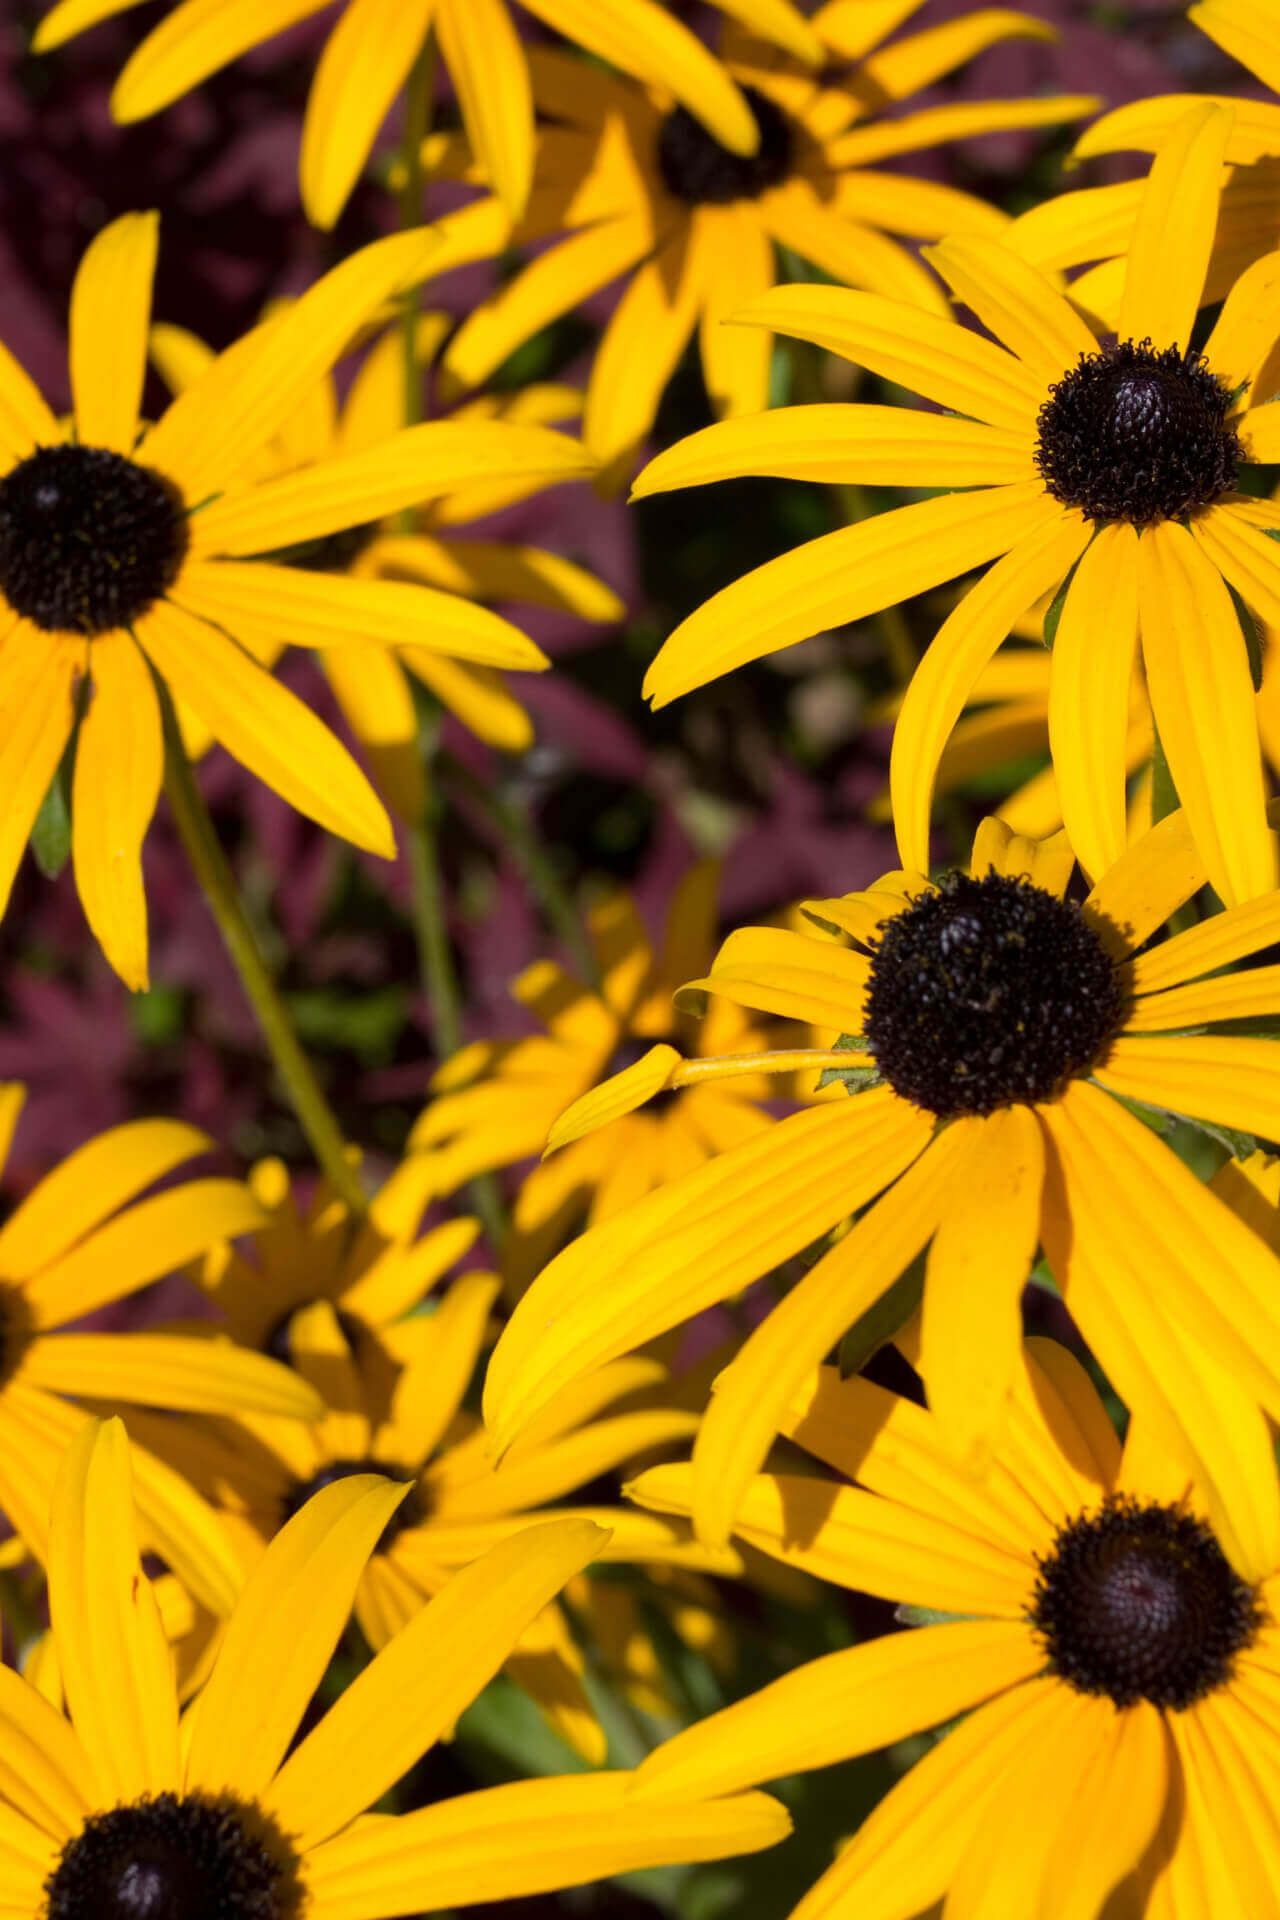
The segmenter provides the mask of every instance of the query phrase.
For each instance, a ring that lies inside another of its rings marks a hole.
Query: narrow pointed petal
[[[24,458],[39,445],[54,445],[64,438],[63,432],[35,384],[6,348],[0,345],[0,455],[6,463]]]
[[[928,1134],[925,1118],[883,1089],[873,1089],[842,1107],[823,1106],[793,1117],[672,1183],[571,1244],[543,1273],[518,1305],[491,1359],[486,1380],[486,1418],[502,1446],[563,1384],[631,1350],[732,1292],[807,1245],[855,1207],[869,1200],[916,1156]]]
[[[602,336],[592,367],[583,432],[586,443],[604,466],[631,455],[652,428],[661,395],[693,333],[704,293],[697,275],[692,223],[680,223],[661,249],[637,267]]]
[[[1095,1073],[1098,1081],[1126,1097],[1169,1111],[1182,1112],[1271,1139],[1280,1134],[1280,1048],[1274,1040],[1222,1035],[1187,1036],[1121,1035]]]
[[[1138,587],[1144,661],[1155,720],[1182,806],[1205,861],[1211,883],[1228,905],[1264,894],[1277,886],[1277,844],[1267,822],[1265,785],[1257,728],[1254,693],[1240,624],[1220,573],[1184,528],[1167,522],[1147,530],[1138,544]]]
[[[878,49],[864,62],[860,79],[872,86],[877,94],[892,100],[907,98],[961,66],[992,45],[1009,40],[1051,40],[1056,37],[1053,27],[1029,14],[1011,9],[991,7],[980,9],[906,37]]]
[[[1261,528],[1251,524],[1233,503],[1226,503],[1195,518],[1191,531],[1201,549],[1251,608],[1269,626],[1280,625],[1280,546]],[[1258,419],[1269,410],[1262,407],[1246,417],[1246,422]]]
[[[73,729],[75,687],[84,664],[84,646],[37,630],[23,621],[0,640],[0,791],[6,796],[0,822],[0,914],[4,910],[34,822]]]
[[[332,832],[386,858],[394,856],[394,836],[385,811],[361,770],[335,737],[309,709],[222,633],[173,603],[156,603],[140,625],[139,641],[175,696],[186,701],[228,751],[289,803]]]
[[[1021,614],[1062,579],[1087,545],[1092,529],[1082,515],[1063,509],[1037,482],[1027,485],[1025,505],[1017,515],[1007,506],[1002,523],[1007,535],[998,548],[1003,557],[966,593],[938,631],[910,682],[894,734],[889,773],[899,856],[904,866],[928,872],[931,807],[938,764],[949,734],[960,717],[975,681]],[[1015,493],[1013,488],[986,496],[992,501]],[[899,511],[918,514],[918,507]]]
[[[74,869],[78,894],[91,928],[112,966],[133,992],[148,986],[147,911],[141,864],[142,843],[154,813],[162,781],[164,753],[160,714],[150,670],[131,636],[113,632],[95,639],[91,652],[92,694],[82,721],[76,748],[72,810]]]
[[[766,330],[723,324],[773,285],[775,274],[774,245],[751,207],[739,202],[726,206],[700,208],[695,219],[702,298],[699,341],[703,375],[714,413],[725,418],[754,414],[768,407],[773,340]]]
[[[519,219],[525,211],[533,178],[536,148],[533,103],[527,61],[510,13],[500,0],[442,0],[437,8],[437,28],[443,60],[453,84],[469,141],[496,193],[512,219]]]
[[[1098,878],[1084,904],[1085,914],[1117,961],[1136,949],[1207,881],[1204,859],[1196,846],[1185,814],[1180,808],[1136,840],[1109,870]]]
[[[1211,369],[1230,393],[1252,382],[1280,332],[1280,250],[1263,255],[1235,279],[1203,351]]]
[[[699,1538],[713,1545],[726,1543],[748,1486],[761,1467],[791,1403],[807,1377],[848,1328],[890,1287],[921,1249],[941,1217],[969,1141],[966,1130],[953,1126],[926,1148],[932,1119],[900,1102],[903,1114],[913,1115],[915,1155],[895,1183],[772,1311],[718,1378],[694,1448],[694,1522]]]
[[[184,0],[151,32],[132,56],[120,76],[110,101],[113,118],[128,123],[156,113],[233,59],[322,8],[323,0]]]
[[[1086,875],[1101,877],[1124,853],[1127,845],[1126,788],[1130,687],[1138,638],[1138,538],[1133,527],[1120,522],[1100,530],[1081,557],[1063,606],[1054,643],[1049,712],[1049,733],[1063,820],[1072,846]]]
[[[713,596],[670,635],[645,677],[644,693],[657,707],[747,662],[935,587],[1009,551],[1042,529],[1050,508],[1057,524],[1067,522],[1064,510],[1047,500],[1039,480],[969,493],[945,495],[889,511],[814,540],[757,569]]]
[[[316,1849],[307,1860],[307,1887],[323,1920],[371,1920],[372,1915],[430,1912],[482,1902],[501,1902],[581,1884],[648,1867],[752,1853],[786,1838],[792,1827],[784,1808],[764,1794],[752,1793],[686,1806],[640,1802],[631,1795],[632,1773],[607,1772],[523,1781],[462,1795],[395,1819],[359,1823]]]
[[[94,238],[79,264],[72,292],[70,308],[70,367],[77,436],[80,443],[129,455],[136,439],[147,350],[147,335],[158,240],[159,215],[153,212],[122,215]]]
[[[320,1490],[281,1528],[251,1575],[227,1628],[210,1677],[187,1718],[186,1789],[217,1793],[229,1789],[251,1798],[262,1794],[271,1782],[344,1627],[365,1563],[408,1488],[379,1476],[356,1474]]]
[[[549,1153],[605,1126],[626,1114],[635,1111],[668,1085],[672,1069],[680,1063],[680,1055],[669,1045],[657,1044],[632,1065],[572,1103],[557,1119],[548,1133],[546,1149]]]
[[[1138,994],[1158,992],[1222,969],[1243,958],[1256,953],[1280,939],[1280,894],[1271,894],[1215,914],[1134,958],[1132,965],[1134,991]]]
[[[977,236],[950,237],[926,251],[927,255],[951,286],[956,298],[975,312],[985,327],[1047,386],[1065,375],[1082,356],[1094,353],[1098,343],[1076,311],[1045,276],[1000,242]]]
[[[231,1416],[254,1413],[293,1419],[314,1419],[321,1408],[312,1388],[289,1369],[265,1355],[239,1348],[224,1338],[203,1339],[185,1335],[130,1332],[126,1333],[55,1333],[38,1339],[25,1356],[20,1376],[25,1382],[65,1394]]]
[[[1208,36],[1274,91],[1280,91],[1280,50],[1277,46],[1273,23],[1267,13],[1253,5],[1250,0],[1199,0],[1189,11],[1188,18]]]
[[[59,0],[37,24],[31,38],[31,50],[37,53],[48,52],[92,26],[143,4],[143,0]]]
[[[63,1683],[73,1724],[108,1803],[176,1788],[178,1781],[178,1720],[173,1663],[150,1582],[143,1575],[139,1558],[127,1435],[120,1420],[86,1423],[68,1450],[53,1505],[48,1576],[51,1614]]]
[[[329,229],[336,223],[371,153],[375,139],[419,51],[435,10],[435,0],[350,0],[333,26],[318,64],[308,99],[302,138],[299,174],[303,205],[313,225]],[[440,24],[442,44],[450,8],[445,5]],[[484,0],[474,0],[479,11]]]
[[[1002,1621],[929,1626],[881,1638],[810,1661],[738,1703],[712,1715],[658,1747],[637,1769],[635,1795],[648,1801],[686,1797],[693,1802],[870,1753],[947,1720],[1034,1676],[1043,1667],[1044,1652],[1025,1625]]]
[[[0,1669],[0,1785],[5,1801],[41,1831],[60,1845],[72,1837],[94,1809],[97,1791],[84,1749],[67,1719],[26,1679],[7,1666]]]
[[[1202,294],[1218,216],[1225,153],[1233,116],[1231,110],[1210,104],[1191,110],[1174,129],[1154,161],[1146,183],[1130,247],[1117,331],[1121,340],[1150,340],[1157,350],[1174,344],[1185,350]]]

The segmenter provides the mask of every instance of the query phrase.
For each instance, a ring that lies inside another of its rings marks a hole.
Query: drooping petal
[[[436,0],[349,0],[332,28],[316,70],[308,99],[302,138],[299,173],[302,203],[312,224],[327,229],[336,223],[368,159],[379,130],[414,61],[436,10]],[[451,9],[447,4],[438,9],[442,47],[447,61]],[[502,67],[508,48],[495,49],[494,67]],[[477,12],[485,11],[485,0],[473,0]],[[517,50],[516,71],[524,71]],[[457,78],[452,61],[448,62],[452,77]]]
[[[646,1800],[712,1797],[869,1753],[945,1721],[1030,1678],[1044,1667],[1043,1649],[1021,1623],[980,1621],[927,1627],[881,1638],[812,1660],[736,1704],[714,1714],[659,1746],[637,1769],[635,1795]]]
[[[141,865],[141,846],[154,812],[162,781],[164,752],[160,713],[150,672],[132,637],[117,631],[94,640],[91,655],[92,691],[77,739],[72,804],[72,843],[77,890],[91,928],[115,970],[132,991],[143,991],[148,985],[147,912]]]
[[[1189,111],[1173,130],[1151,166],[1131,240],[1116,334],[1123,340],[1150,340],[1157,350],[1174,344],[1185,350],[1202,293],[1217,221],[1226,146],[1232,123],[1232,110],[1208,103]]]
[[[81,444],[129,455],[136,439],[147,352],[147,335],[158,240],[159,215],[153,212],[122,215],[96,235],[80,261],[72,291],[70,307],[70,369],[77,437]]]
[[[337,1832],[401,1778],[422,1753],[447,1731],[507,1658],[520,1636],[565,1583],[591,1561],[608,1536],[588,1521],[554,1520],[523,1530],[462,1570],[362,1672],[284,1764],[266,1795],[266,1805],[297,1845],[308,1850]]]
[[[897,841],[902,865],[928,871],[931,805],[938,763],[948,735],[962,713],[975,680],[1022,613],[1062,579],[1087,545],[1093,528],[1081,515],[1063,508],[1034,483],[1028,485],[1025,508],[1016,516],[1007,506],[1002,525],[1016,537],[1000,542],[1001,559],[966,593],[933,638],[908,687],[894,734],[889,775]],[[988,494],[990,502],[1016,492],[1011,488]]]
[[[73,1724],[107,1801],[128,1801],[178,1785],[178,1725],[173,1663],[150,1582],[143,1575],[139,1558],[127,1435],[120,1420],[87,1423],[70,1444],[53,1503],[48,1574],[50,1607],[63,1684]]]
[[[784,1808],[764,1794],[752,1793],[686,1806],[639,1802],[631,1795],[632,1774],[609,1771],[523,1781],[462,1795],[392,1820],[361,1822],[317,1848],[307,1860],[307,1888],[323,1920],[371,1920],[372,1913],[418,1913],[484,1902],[500,1902],[597,1880],[645,1867],[755,1852],[786,1838],[791,1824]]]
[[[715,595],[671,633],[645,678],[644,693],[657,707],[739,666],[831,627],[861,619],[886,606],[939,585],[1009,551],[1043,528],[1049,506],[1058,525],[1067,524],[1066,511],[1046,499],[1040,481],[938,497],[895,509],[814,540],[758,568]]]
[[[1064,823],[1075,854],[1088,877],[1102,876],[1124,853],[1127,845],[1126,782],[1131,677],[1138,638],[1138,537],[1131,525],[1116,523],[1101,529],[1082,555],[1063,605],[1054,644],[1049,711],[1049,735]]]
[[[1228,905],[1269,892],[1278,882],[1277,847],[1266,818],[1266,792],[1247,654],[1234,607],[1217,567],[1183,528],[1171,522],[1147,529],[1138,545],[1138,588],[1143,655],[1154,716],[1175,786],[1214,887]]]
[[[255,663],[223,633],[170,602],[155,604],[139,625],[139,641],[175,696],[187,701],[227,750],[287,801],[331,831],[386,858],[394,856],[394,836],[385,810],[357,765],[335,737],[300,700]]]
[[[520,1301],[490,1362],[486,1383],[486,1417],[501,1447],[563,1383],[626,1352],[723,1297],[810,1243],[853,1208],[869,1200],[917,1155],[927,1136],[927,1121],[885,1089],[873,1089],[842,1107],[822,1106],[795,1116],[672,1183],[568,1246]]]
[[[0,638],[0,790],[5,796],[0,822],[0,914],[7,905],[14,878],[42,802],[73,729],[75,685],[84,663],[84,643],[43,632],[22,620]]]
[[[216,1793],[229,1789],[251,1798],[263,1793],[272,1779],[346,1623],[364,1564],[408,1488],[380,1476],[353,1475],[320,1490],[279,1530],[251,1575],[228,1626],[209,1679],[187,1718],[186,1789]]]

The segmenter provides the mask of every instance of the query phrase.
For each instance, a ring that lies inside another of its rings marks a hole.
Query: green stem
[[[367,1212],[367,1200],[338,1125],[295,1034],[287,1012],[265,962],[239,896],[238,888],[194,776],[167,689],[160,688],[166,750],[165,787],[180,837],[222,935],[299,1122],[330,1184],[356,1216]]]
[[[448,936],[444,890],[430,800],[425,817],[408,830],[408,850],[412,887],[412,907],[423,988],[431,1009],[434,1041],[438,1055],[443,1061],[458,1050],[462,1037],[461,1000]]]
[[[445,755],[448,774],[497,828],[549,924],[562,941],[583,982],[599,993],[602,984],[598,960],[581,918],[555,864],[543,846],[525,808],[498,784],[486,785],[465,764],[449,753]]]

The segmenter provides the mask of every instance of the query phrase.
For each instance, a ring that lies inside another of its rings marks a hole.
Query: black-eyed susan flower
[[[465,1273],[438,1294],[432,1308],[384,1328],[375,1347],[326,1299],[295,1311],[288,1330],[291,1361],[325,1406],[314,1425],[260,1417],[247,1424],[187,1421],[128,1412],[129,1430],[219,1508],[247,1566],[253,1565],[284,1522],[320,1488],[357,1473],[374,1473],[409,1490],[364,1567],[354,1599],[355,1615],[370,1645],[379,1650],[460,1567],[572,1498],[582,1487],[695,1433],[697,1416],[672,1403],[663,1367],[645,1358],[628,1358],[565,1390],[496,1471],[488,1458],[482,1425],[462,1407],[484,1348],[499,1283],[491,1274]],[[596,1764],[605,1757],[605,1739],[583,1687],[584,1660],[561,1608],[552,1600],[518,1637],[505,1667],[567,1740]],[[735,1555],[697,1546],[683,1526],[591,1500],[567,1509],[610,1529],[602,1557],[610,1561],[740,1571]]]
[[[521,211],[530,191],[536,142],[526,54],[507,0],[350,0],[338,17],[321,56],[307,106],[299,163],[303,205],[314,224],[335,224],[369,157],[381,126],[432,33],[456,91],[467,134],[494,185],[514,213]],[[599,58],[663,86],[735,152],[752,152],[757,133],[748,107],[735,85],[701,41],[655,0],[522,0],[522,5],[543,23]],[[143,41],[120,75],[110,103],[116,120],[131,123],[156,113],[229,62],[295,23],[321,12],[327,0],[181,0]],[[821,61],[822,47],[789,0],[714,0],[726,12],[746,20],[813,62]],[[59,0],[37,28],[33,47],[47,52],[99,20],[130,11],[141,0]]]
[[[718,866],[710,861],[691,869],[671,900],[662,950],[656,954],[633,900],[621,893],[592,909],[587,930],[599,968],[600,988],[594,991],[553,961],[536,961],[513,982],[511,992],[543,1030],[522,1040],[467,1044],[435,1073],[433,1095],[411,1133],[409,1147],[427,1153],[440,1191],[451,1192],[476,1174],[540,1155],[549,1144],[561,1148],[525,1177],[513,1209],[505,1276],[518,1289],[580,1223],[607,1219],[655,1187],[769,1126],[769,1079],[747,1074],[732,1087],[711,1083],[639,1113],[634,1110],[662,1091],[687,1024],[671,1000],[675,989],[712,954],[715,939]],[[701,1041],[727,1053],[750,1053],[761,1045],[762,1028],[735,1006],[717,1008]],[[626,1076],[616,1110],[592,1106],[588,1125],[561,1132],[556,1120],[599,1082],[621,1072]]]
[[[529,335],[625,274],[629,283],[596,351],[588,392],[583,436],[604,466],[627,459],[651,428],[663,390],[697,329],[706,387],[716,413],[753,414],[768,404],[771,340],[767,333],[724,329],[719,322],[777,280],[776,248],[785,247],[836,279],[939,313],[946,311],[939,282],[901,242],[951,233],[1000,234],[1009,222],[994,206],[958,189],[880,169],[876,161],[1004,127],[1053,124],[1091,111],[1087,96],[956,104],[880,119],[875,108],[898,104],[997,40],[1053,35],[1044,24],[1016,12],[989,8],[882,46],[880,42],[916,7],[858,8],[836,3],[820,9],[812,21],[828,56],[819,74],[755,38],[730,30],[723,45],[729,71],[740,81],[761,135],[753,155],[732,153],[674,101],[667,83],[631,84],[547,51],[531,57],[535,99],[545,116],[534,196],[514,227],[496,196],[443,220],[441,266],[556,236],[556,243],[467,317],[444,356],[443,368],[465,387],[480,383]]]
[[[887,1636],[814,1661],[661,1746],[638,1772],[634,1797],[650,1807],[831,1764],[955,1720],[870,1814],[794,1912],[793,1920],[907,1920],[944,1900],[947,1914],[1033,1913],[1048,1920],[1094,1920],[1099,1914],[1200,1920],[1272,1910],[1280,1858],[1273,1808],[1280,1755],[1280,1564],[1272,1560],[1245,1576],[1231,1564],[1195,1483],[1136,1415],[1123,1451],[1094,1387],[1064,1348],[1033,1340],[1019,1365],[1011,1424],[995,1472],[981,1488],[962,1475],[930,1416],[909,1402],[825,1368],[787,1417],[791,1436],[845,1481],[786,1471],[753,1480],[738,1524],[743,1540],[834,1583],[955,1618]],[[648,1506],[680,1514],[690,1502],[688,1469],[657,1468],[632,1490]],[[1280,1506],[1269,1446],[1251,1452],[1259,1501]]]
[[[1156,1408],[1185,1434],[1234,1529],[1250,1535],[1250,1494],[1218,1444],[1223,1396],[1275,1408],[1280,1372],[1280,1304],[1275,1257],[1131,1110],[1131,1103],[1276,1137],[1280,1127],[1277,1043],[1206,1029],[1277,1005],[1280,971],[1234,965],[1276,939],[1280,894],[1228,910],[1151,948],[1146,940],[1205,880],[1184,814],[1166,819],[1100,877],[1082,907],[1064,898],[1074,863],[1062,836],[1040,845],[1017,840],[997,820],[980,827],[969,874],[890,874],[870,889],[805,909],[826,931],[814,938],[769,927],[735,931],[693,991],[842,1033],[849,1050],[826,1055],[828,1069],[846,1061],[851,1099],[797,1113],[580,1237],[545,1269],[517,1307],[489,1363],[484,1407],[498,1447],[509,1442],[563,1384],[642,1344],[811,1248],[853,1213],[859,1216],[758,1326],[719,1378],[694,1450],[699,1532],[721,1541],[792,1396],[809,1372],[927,1248],[922,1365],[933,1407],[959,1454],[978,1465],[998,1431],[1018,1353],[1020,1293],[1041,1241],[1064,1249],[1055,1275],[1083,1332],[1129,1405]],[[781,1053],[669,1068],[666,1081],[787,1066],[795,1057]]]
[[[147,1197],[147,1190],[213,1145],[205,1135],[185,1123],[159,1119],[130,1122],[99,1135],[68,1156],[16,1205],[0,1229],[0,1509],[36,1561],[47,1563],[50,1498],[62,1455],[85,1421],[78,1402],[100,1396],[165,1408],[310,1419],[323,1405],[307,1382],[267,1357],[243,1351],[205,1326],[188,1334],[165,1331],[108,1332],[76,1330],[84,1315],[127,1296],[227,1239],[262,1225],[263,1213],[243,1182],[222,1178],[191,1178]],[[215,1518],[173,1470],[151,1455],[138,1459],[139,1499],[149,1542],[212,1611],[225,1615],[238,1589],[237,1562]],[[22,1106],[22,1087],[0,1087],[0,1162],[6,1157]]]
[[[327,536],[476,477],[582,472],[587,459],[566,437],[532,428],[417,426],[373,448],[260,484],[239,477],[381,304],[422,273],[431,239],[421,231],[390,237],[343,261],[290,309],[231,346],[149,427],[139,420],[157,232],[155,214],[120,218],[94,240],[81,262],[71,297],[70,350],[74,419],[60,424],[16,362],[0,350],[0,783],[7,798],[0,835],[0,902],[4,901],[40,803],[74,732],[72,852],[78,889],[90,924],[117,972],[135,989],[147,983],[147,927],[139,851],[159,794],[164,754],[156,675],[227,749],[292,804],[355,843],[389,856],[395,845],[384,809],[354,761],[308,708],[263,670],[253,655],[286,639],[296,645],[429,643],[438,612],[434,597],[407,583],[320,576],[252,557]]]
[[[292,564],[320,571],[415,583],[434,609],[429,638],[398,649],[362,645],[326,647],[318,660],[394,814],[410,823],[423,817],[426,793],[411,675],[478,737],[499,750],[520,753],[534,741],[531,720],[501,670],[537,671],[550,664],[542,650],[510,622],[478,603],[501,601],[539,605],[595,622],[616,622],[625,610],[616,594],[575,561],[536,546],[464,533],[468,523],[540,491],[554,475],[505,476],[498,462],[492,482],[475,481],[417,511],[411,531],[389,519],[343,530],[289,553]],[[341,405],[331,377],[319,385],[254,462],[253,478],[304,471],[332,459],[358,455],[394,438],[403,425],[404,339],[395,331],[384,333],[367,353]],[[476,396],[454,410],[448,423],[455,434],[472,424],[510,423],[522,445],[522,429],[570,423],[582,413],[582,394],[557,383],[534,383],[509,396]],[[152,352],[172,388],[180,392],[204,371],[212,355],[194,336],[176,327],[152,329]],[[444,315],[431,312],[418,323],[417,363],[428,366],[451,324]],[[194,753],[208,734],[182,713],[188,744]],[[282,631],[260,659],[271,667],[287,645]]]
[[[106,1914],[256,1915],[258,1920],[374,1920],[538,1892],[642,1866],[755,1850],[786,1836],[784,1811],[763,1795],[732,1796],[703,1807],[631,1812],[625,1773],[543,1779],[467,1794],[400,1817],[361,1817],[442,1736],[490,1678],[525,1625],[604,1542],[602,1530],[578,1519],[546,1523],[496,1547],[413,1619],[297,1744],[290,1745],[340,1636],[363,1565],[404,1490],[361,1475],[324,1489],[279,1533],[248,1582],[203,1688],[180,1728],[170,1649],[135,1543],[127,1440],[118,1422],[88,1427],[71,1449],[54,1507],[50,1586],[52,1628],[69,1717],[8,1668],[1,1673],[0,1864],[7,1910],[57,1920],[94,1920]]]
[[[755,571],[717,595],[674,632],[652,665],[646,689],[659,704],[758,655],[899,601],[994,560],[941,627],[911,681],[895,733],[890,781],[903,865],[927,868],[930,801],[939,756],[976,680],[1016,620],[1042,593],[1057,593],[1050,732],[1063,816],[1086,873],[1098,877],[1126,846],[1124,764],[1132,667],[1139,638],[1152,707],[1171,773],[1214,886],[1228,902],[1260,895],[1276,884],[1276,851],[1267,823],[1249,649],[1231,593],[1271,624],[1280,618],[1280,508],[1235,491],[1246,462],[1271,460],[1280,444],[1280,405],[1249,406],[1250,383],[1280,328],[1280,251],[1253,264],[1232,287],[1201,355],[1188,347],[1215,225],[1229,111],[1209,104],[1183,117],[1150,171],[1130,249],[1116,339],[1099,341],[1061,292],[1008,248],[978,237],[945,242],[930,254],[956,294],[994,334],[996,342],[874,295],[826,287],[786,287],[747,310],[746,319],[824,344],[951,411],[839,405],[795,408],[709,428],[659,457],[638,483],[642,493],[748,472],[954,489],[827,535]]]

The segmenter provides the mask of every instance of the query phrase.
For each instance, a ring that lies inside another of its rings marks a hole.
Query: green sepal
[[[845,1069],[836,1067],[823,1069],[817,1082],[818,1091],[837,1083],[842,1083],[849,1094],[853,1095],[880,1082],[881,1076],[878,1067],[859,1066]],[[866,1042],[864,1036],[841,1033],[832,1050],[866,1051]]]
[[[1044,618],[1042,633],[1043,643],[1047,650],[1052,650],[1067,597],[1079,563],[1078,559],[1068,572],[1048,608]]]
[[[1263,653],[1260,635],[1253,614],[1235,588],[1227,581],[1227,586],[1245,642],[1251,678],[1255,692],[1261,689],[1263,670]]]
[[[70,800],[71,767],[69,755],[64,754],[41,804],[31,831],[29,844],[38,869],[46,879],[57,880],[70,857],[72,826]]]
[[[920,1254],[906,1270],[846,1333],[841,1342],[838,1355],[838,1366],[842,1378],[847,1379],[859,1372],[879,1349],[893,1340],[915,1313],[923,1297],[925,1280],[925,1258]]]

